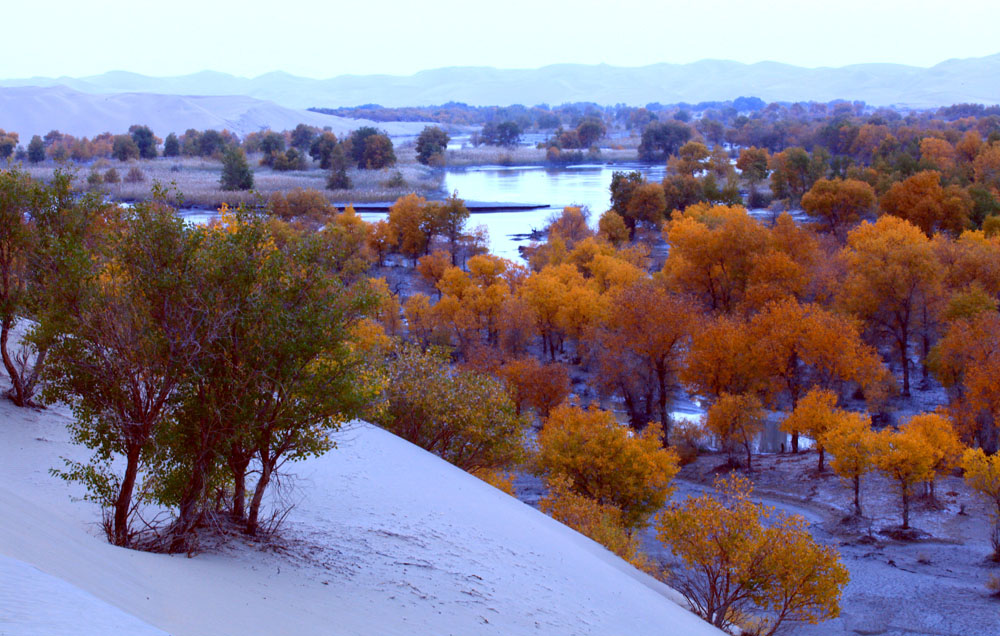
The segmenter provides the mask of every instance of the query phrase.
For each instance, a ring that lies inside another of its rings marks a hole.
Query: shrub
[[[145,175],[143,171],[137,166],[132,166],[129,170],[125,176],[124,181],[131,184],[140,183],[145,181]]]
[[[716,480],[717,496],[706,494],[675,505],[658,515],[658,537],[685,566],[671,572],[670,585],[683,594],[694,612],[720,629],[729,628],[750,615],[765,613],[754,633],[772,635],[784,624],[790,622],[816,622],[838,616],[841,593],[850,578],[847,569],[841,564],[836,549],[819,544],[812,538],[802,517],[775,515],[773,509],[753,502],[750,497],[752,489],[746,478],[734,476],[727,480]]]
[[[118,171],[112,167],[107,170],[104,174],[103,178],[105,183],[110,184],[116,184],[121,182],[121,178]]]
[[[585,410],[572,405],[564,405],[554,408],[538,437],[539,452],[537,459],[537,470],[548,479],[567,477],[573,490],[602,504],[611,504],[622,511],[624,525],[631,530],[645,526],[651,514],[662,507],[671,491],[670,482],[678,470],[678,460],[675,451],[661,447],[661,427],[656,423],[650,424],[641,435],[633,435],[629,428],[618,423],[611,412],[592,408]]]

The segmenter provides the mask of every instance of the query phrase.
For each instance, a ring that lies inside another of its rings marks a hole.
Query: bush
[[[137,166],[132,166],[129,170],[124,178],[125,183],[133,184],[138,183],[145,181],[145,175],[143,171]]]
[[[112,167],[107,170],[104,174],[103,178],[105,183],[110,184],[116,184],[121,182],[121,178],[117,170]]]
[[[383,186],[390,188],[406,188],[406,182],[401,172],[397,170],[393,174],[389,179],[383,182]]]
[[[515,406],[502,383],[488,376],[473,372],[452,370],[448,357],[434,351],[424,352],[409,346],[400,346],[388,358],[385,390],[368,415],[372,421],[393,433],[439,456],[462,469],[472,472],[510,467],[523,457],[525,420],[516,414]]]
[[[539,453],[537,459],[537,469],[548,479],[567,477],[573,490],[602,504],[610,504],[621,510],[625,527],[635,530],[646,525],[651,514],[663,506],[671,491],[670,482],[678,470],[678,459],[674,450],[662,448],[660,435],[662,431],[658,423],[650,424],[641,435],[633,435],[629,428],[618,423],[611,412],[592,408],[587,411],[571,405],[563,405],[554,409],[538,436]]]
[[[102,175],[96,170],[92,170],[89,174],[87,178],[88,186],[92,189],[97,189],[102,185],[104,181]]]

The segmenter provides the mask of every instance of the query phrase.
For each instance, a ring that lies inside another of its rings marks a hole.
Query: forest
[[[537,152],[598,146],[618,129],[634,128],[633,146],[640,157],[666,164],[666,178],[651,182],[631,169],[614,174],[607,211],[565,207],[517,262],[492,255],[460,197],[399,196],[383,221],[367,223],[350,207],[336,209],[323,189],[292,189],[220,209],[218,221],[187,225],[175,209],[179,194],[156,182],[148,199],[123,207],[61,167],[46,181],[16,166],[0,171],[0,348],[13,402],[26,408],[63,401],[74,410],[73,439],[93,452],[92,459],[51,468],[58,477],[83,483],[104,512],[103,528],[115,545],[155,551],[196,552],[205,534],[221,530],[254,537],[278,531],[284,510],[267,496],[287,463],[332,450],[338,428],[356,418],[369,420],[514,495],[518,475],[533,474],[545,485],[539,508],[681,591],[694,612],[719,627],[771,635],[789,624],[835,618],[849,574],[834,547],[815,540],[804,521],[755,501],[761,435],[770,425],[791,436],[787,455],[816,454],[815,477],[832,471],[840,480],[844,516],[864,519],[863,484],[877,478],[891,493],[898,522],[884,529],[899,541],[916,541],[911,512],[942,497],[934,484],[958,474],[989,520],[990,555],[967,555],[1000,563],[1000,365],[1000,113],[974,104],[904,115],[858,103],[770,105],[744,102],[664,108],[581,110],[578,120],[560,118]],[[339,141],[331,132],[298,129],[242,139],[193,131],[164,140],[163,153],[254,154],[269,168],[310,156],[331,180],[396,161],[392,141],[373,128]],[[671,501],[675,481],[702,456],[721,461],[713,493]],[[158,139],[137,125],[129,134],[87,141],[126,161],[156,156]],[[28,162],[41,163],[88,144],[55,135],[29,143]],[[648,528],[678,561],[670,568],[645,554],[639,538]],[[427,128],[425,163],[448,162],[447,139]],[[692,396],[706,411],[699,420],[676,418],[673,405],[680,395]],[[996,570],[983,577],[989,593],[1000,592]]]

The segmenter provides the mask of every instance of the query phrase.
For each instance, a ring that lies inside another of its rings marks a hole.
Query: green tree
[[[131,136],[127,135],[115,135],[113,143],[112,156],[122,162],[128,161],[131,159],[136,159],[140,157],[140,150],[138,146]]]
[[[420,163],[427,165],[440,165],[443,163],[445,150],[450,139],[447,133],[437,126],[427,126],[422,131],[418,137],[416,144],[417,158]]]
[[[319,132],[317,128],[300,123],[295,128],[291,134],[291,146],[304,153],[310,149],[313,143],[314,139],[318,136]]]
[[[156,138],[151,129],[144,125],[135,124],[129,128],[129,133],[138,148],[139,156],[144,159],[150,159],[157,157]]]
[[[172,527],[172,551],[185,548],[190,532],[203,518],[213,485],[220,481],[219,470],[225,470],[232,485],[232,514],[249,535],[258,532],[264,494],[282,463],[320,454],[333,447],[329,434],[343,423],[360,415],[362,406],[374,396],[359,375],[363,360],[349,346],[350,329],[372,308],[373,298],[365,284],[346,285],[330,266],[326,243],[320,234],[292,235],[277,246],[273,225],[262,215],[239,209],[225,217],[219,226],[195,230],[199,247],[196,256],[202,275],[198,342],[206,343],[193,363],[193,371],[178,390],[178,406],[171,428],[170,462],[174,479],[169,496],[178,505],[178,517]],[[255,476],[251,489],[245,485]]]
[[[222,174],[220,179],[220,183],[223,190],[233,191],[240,190],[248,190],[254,187],[254,176],[243,150],[237,147],[231,147],[226,152],[223,158]]]
[[[128,547],[136,537],[132,522],[139,504],[148,502],[148,488],[142,482],[143,470],[156,461],[173,407],[173,398],[201,344],[194,339],[198,314],[200,272],[194,262],[195,245],[181,218],[160,203],[142,203],[124,212],[121,222],[111,227],[107,251],[102,256],[99,275],[93,278],[74,309],[72,325],[52,349],[44,396],[47,402],[61,401],[69,404],[75,416],[69,427],[73,441],[94,451],[89,462],[65,460],[66,470],[57,473],[66,479],[84,482],[90,495],[104,510],[104,527],[112,544]]]
[[[309,154],[312,159],[320,162],[320,169],[327,170],[332,167],[333,157],[335,150],[339,148],[340,155],[343,159],[345,155],[343,146],[332,132],[324,131],[312,141],[309,150]],[[344,164],[346,167],[346,160]]]
[[[163,157],[175,157],[180,155],[180,144],[178,138],[175,133],[171,132],[167,136],[164,142],[164,146]]]
[[[44,161],[45,157],[45,146],[40,136],[34,135],[30,141],[27,150],[27,154],[29,162],[34,163],[38,163]]]
[[[92,263],[87,246],[99,207],[97,198],[91,196],[75,197],[71,188],[71,175],[57,171],[49,186],[32,181],[24,172],[4,171],[0,173],[0,353],[12,386],[7,396],[18,406],[31,406],[45,367],[47,351],[66,327],[69,310],[78,300],[79,289]],[[15,350],[9,338],[15,324],[28,322],[29,327]]]
[[[690,139],[692,133],[691,128],[682,122],[674,121],[661,122],[655,121],[647,125],[642,134],[640,145],[638,149],[639,158],[644,161],[664,161],[668,157],[676,153],[682,145]]]

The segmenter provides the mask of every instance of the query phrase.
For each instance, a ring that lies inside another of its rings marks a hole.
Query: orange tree
[[[815,623],[840,615],[839,600],[850,577],[835,549],[818,544],[810,535],[803,517],[776,515],[773,509],[753,502],[751,486],[746,479],[733,476],[726,480],[716,480],[717,496],[706,494],[672,506],[657,516],[658,537],[684,565],[671,572],[671,585],[683,594],[695,613],[722,630],[734,627],[750,613],[766,615],[756,633],[772,636],[784,625],[793,622]]]
[[[847,273],[841,289],[840,302],[845,309],[863,321],[874,336],[887,337],[895,346],[903,375],[903,395],[910,396],[910,347],[921,313],[922,306],[937,296],[941,278],[941,267],[934,254],[930,240],[914,225],[897,217],[886,215],[873,224],[865,222],[848,234],[848,243],[841,253],[847,267]]]
[[[757,397],[749,394],[733,395],[724,393],[708,410],[705,420],[706,428],[720,438],[724,447],[731,451],[735,443],[742,445],[747,455],[747,471],[751,472],[752,445],[755,438],[763,430],[765,419],[763,406]]]
[[[651,423],[641,434],[633,435],[629,428],[619,424],[611,412],[591,408],[587,410],[565,404],[554,409],[538,435],[537,470],[549,480],[559,477],[568,479],[573,491],[603,504],[610,504],[621,510],[626,528],[632,531],[646,525],[651,514],[662,507],[671,491],[670,482],[679,469],[677,455],[670,449],[662,448],[660,426]]]
[[[621,373],[649,379],[639,390],[640,395],[655,396],[659,420],[669,438],[669,418],[668,407],[687,345],[692,322],[688,303],[647,278],[636,282],[611,292],[606,312],[595,328],[589,331],[586,340],[590,347],[603,361],[599,368],[605,377],[605,384],[616,388],[615,393],[627,392],[628,384],[622,381]],[[641,427],[646,421],[632,423]]]

